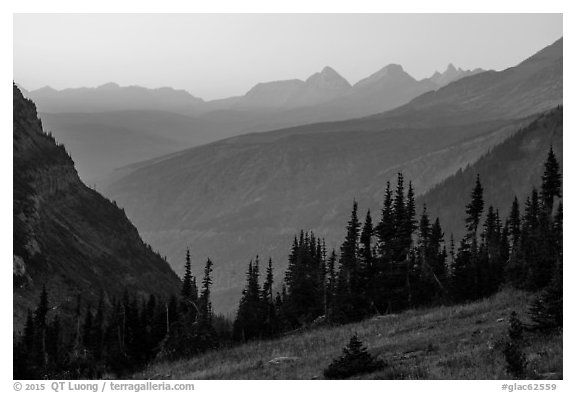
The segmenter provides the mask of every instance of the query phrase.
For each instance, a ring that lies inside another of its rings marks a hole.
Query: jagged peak
[[[463,70],[460,68],[455,67],[453,63],[449,63],[446,68],[444,72],[445,73],[449,73],[459,72]]]

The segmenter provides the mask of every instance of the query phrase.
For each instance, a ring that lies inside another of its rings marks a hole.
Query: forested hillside
[[[417,205],[421,208],[425,203],[430,214],[442,217],[444,228],[448,236],[452,233],[457,240],[463,235],[464,229],[461,224],[464,219],[464,208],[468,198],[468,191],[473,187],[475,175],[479,174],[483,181],[486,202],[500,210],[501,217],[505,217],[509,214],[512,201],[516,195],[521,204],[530,194],[533,187],[537,187],[540,181],[542,165],[545,162],[549,147],[555,151],[561,169],[563,165],[563,108],[559,107],[541,116],[537,120],[525,127],[501,144],[494,147],[475,163],[466,167],[436,186],[432,190],[417,198]]]

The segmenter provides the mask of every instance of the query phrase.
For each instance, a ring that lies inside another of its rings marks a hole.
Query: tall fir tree
[[[364,277],[361,261],[359,257],[359,245],[360,229],[361,225],[357,214],[358,206],[356,201],[354,201],[350,219],[347,225],[347,231],[345,239],[341,247],[340,264],[336,292],[336,296],[333,309],[332,316],[337,322],[345,322],[362,319],[366,312],[366,295],[363,277]]]
[[[555,197],[561,198],[561,177],[559,164],[555,156],[555,155],[551,145],[550,147],[545,165],[544,173],[542,177],[542,197],[543,207],[550,216],[552,213]]]
[[[392,241],[395,229],[394,226],[394,219],[393,200],[390,182],[388,181],[386,185],[385,195],[381,215],[381,219],[375,229],[378,240],[378,249],[380,257],[379,265],[384,265],[385,265],[386,261],[390,260],[392,252]],[[381,270],[384,266],[380,266]]]
[[[199,310],[200,314],[199,317],[200,325],[204,327],[211,327],[213,318],[213,314],[212,307],[210,299],[210,294],[212,282],[213,263],[210,258],[208,258],[205,265],[204,272],[204,276],[202,282],[202,289],[201,294],[199,300]]]
[[[484,207],[483,193],[483,189],[480,180],[480,176],[481,175],[477,174],[475,186],[472,193],[471,197],[471,201],[466,207],[466,219],[465,219],[467,230],[467,236],[468,240],[472,242],[473,248],[477,241],[477,233]]]
[[[192,299],[192,282],[193,278],[191,270],[191,264],[190,251],[188,248],[186,251],[185,268],[184,266],[185,272],[183,278],[182,288],[181,290],[181,294],[184,299]]]
[[[245,341],[255,338],[262,338],[262,326],[261,321],[262,311],[261,303],[258,264],[250,261],[246,275],[246,286],[242,294],[233,328],[233,335],[236,340]]]

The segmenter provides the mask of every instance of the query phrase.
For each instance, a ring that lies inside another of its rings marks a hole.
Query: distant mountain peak
[[[461,71],[461,68],[458,68],[458,69],[452,64],[454,63],[449,63],[446,68],[445,72],[444,73],[450,72],[454,72]]]
[[[403,68],[401,64],[399,64],[392,63],[385,66],[378,71],[374,74],[373,75],[385,76],[389,76],[402,75],[407,74]]]
[[[379,82],[387,80],[391,81],[394,80],[406,80],[415,81],[403,68],[402,66],[398,64],[393,63],[385,66],[378,71],[368,77],[361,80],[354,85],[354,87],[362,87],[370,85]]]
[[[444,72],[435,71],[431,77],[426,79],[436,84],[439,88],[464,77],[479,73],[485,71],[479,67],[473,70],[464,70],[460,67],[456,67],[453,63],[449,63],[446,68]]]
[[[321,72],[315,73],[308,78],[305,83],[309,86],[312,87],[324,89],[324,88],[335,89],[347,89],[351,86],[350,83],[337,72],[329,66],[325,66]]]
[[[329,66],[326,66],[322,69],[321,74],[326,74],[331,75],[329,74],[335,75],[339,75],[333,68]]]
[[[98,86],[97,89],[103,89],[101,90],[108,89],[108,90],[115,89],[119,89],[120,87],[120,85],[114,82],[108,82],[108,83]]]

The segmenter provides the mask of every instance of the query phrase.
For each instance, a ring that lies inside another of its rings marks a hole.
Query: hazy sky
[[[195,96],[211,99],[243,94],[257,82],[295,78],[304,79],[328,64],[353,84],[390,63],[397,63],[417,79],[428,77],[436,70],[444,70],[449,62],[466,69],[479,67],[499,70],[514,65],[562,36],[562,14],[139,14],[15,14],[14,19],[14,80],[29,90],[48,85],[58,89],[85,86],[96,86],[112,81],[124,85],[138,85],[148,87],[168,86],[186,89]]]

